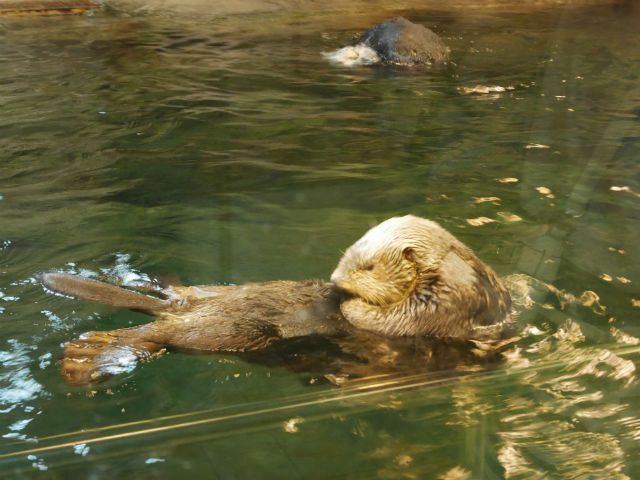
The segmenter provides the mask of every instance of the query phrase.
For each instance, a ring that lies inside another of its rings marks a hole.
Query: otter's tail
[[[139,360],[148,359],[164,352],[163,345],[149,340],[148,325],[137,327],[98,332],[88,332],[82,335],[76,340],[67,343],[64,348],[62,363],[62,374],[68,383],[74,385],[86,385],[100,382],[110,376],[131,371]]]
[[[59,273],[45,273],[38,277],[42,285],[48,289],[61,294],[89,301],[151,313],[162,311],[171,305],[169,301],[146,295],[113,285],[79,276]]]

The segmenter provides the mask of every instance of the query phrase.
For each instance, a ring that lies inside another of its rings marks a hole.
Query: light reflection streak
[[[531,393],[538,398],[529,402],[508,398],[506,411],[513,413],[501,419],[505,429],[498,433],[503,442],[497,457],[505,470],[505,478],[546,478],[551,470],[563,478],[571,471],[571,478],[612,478],[629,480],[625,473],[625,455],[617,431],[613,434],[600,420],[607,419],[622,412],[628,407],[628,403],[601,403],[606,399],[602,389],[595,389],[594,379],[622,382],[623,389],[636,382],[636,368],[633,360],[620,358],[630,351],[603,346],[575,348],[575,344],[584,341],[584,336],[578,324],[567,318],[566,323],[556,333],[532,345],[529,349],[561,365],[558,374],[547,379],[538,375],[521,377],[521,382],[532,387]]]
[[[412,377],[403,377],[394,381],[390,381],[364,385],[353,388],[354,392],[327,398],[322,398],[274,407],[248,411],[155,427],[69,442],[1,454],[0,458],[5,458],[42,452],[76,446],[78,443],[91,444],[166,431],[236,419],[258,416],[306,407],[356,399],[389,392],[412,389],[448,383],[454,379],[430,379],[426,381],[416,382],[411,381]],[[71,436],[89,432],[95,432],[126,427],[126,426],[146,424],[169,419],[169,420],[212,412],[212,410],[206,410],[195,413],[189,413],[155,419],[144,420],[137,422],[115,425],[77,432],[62,434],[40,438],[41,442],[50,439]],[[401,381],[402,385],[395,385]],[[405,383],[409,378],[409,383]]]
[[[519,369],[515,372],[507,370],[498,370],[468,374],[468,375],[434,379],[432,374],[425,374],[388,378],[362,379],[349,385],[328,392],[329,397],[317,398],[318,392],[297,396],[293,402],[272,407],[214,416],[194,420],[175,422],[177,420],[220,412],[220,409],[212,409],[149,419],[54,435],[40,438],[39,441],[43,441],[66,438],[136,426],[141,426],[161,422],[171,422],[166,425],[138,429],[131,431],[80,439],[39,447],[0,454],[0,459],[70,448],[80,443],[88,445],[141,436],[232,420],[251,418],[308,407],[334,404],[347,401],[351,402],[396,392],[452,385],[461,382],[476,382],[488,379],[496,380],[533,371],[538,372],[555,369],[564,365],[563,359],[526,368]],[[640,353],[640,346],[618,348],[614,347],[616,355],[623,356]],[[373,409],[379,408],[378,404],[372,402],[368,408]],[[22,442],[15,442],[10,445],[22,444]],[[250,408],[251,404],[243,406]],[[188,441],[195,441],[192,437]]]

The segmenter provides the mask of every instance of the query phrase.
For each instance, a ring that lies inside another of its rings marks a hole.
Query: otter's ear
[[[405,247],[403,251],[403,257],[407,259],[409,261],[413,263],[415,263],[415,252],[413,248],[411,247]]]

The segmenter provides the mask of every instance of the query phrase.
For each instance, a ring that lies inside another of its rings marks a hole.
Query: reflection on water
[[[0,377],[3,387],[0,391],[0,400],[4,413],[8,412],[12,410],[17,406],[29,401],[35,399],[42,390],[42,385],[35,381],[30,373],[29,366],[32,362],[29,353],[36,348],[22,344],[14,339],[10,339],[6,341],[10,349],[6,351],[0,351],[0,361],[4,370]],[[13,423],[9,428],[12,432],[22,430],[31,419],[24,421],[24,420]]]
[[[544,378],[529,369],[536,363],[529,365],[525,374],[520,378],[521,385],[531,385],[536,401],[514,403],[511,398],[509,402],[508,415],[502,418],[505,430],[499,433],[504,444],[499,453],[500,460],[510,478],[540,478],[550,471],[546,468],[535,465],[554,465],[554,470],[561,475],[581,475],[602,476],[608,478],[629,478],[623,474],[625,454],[617,437],[618,429],[612,418],[619,418],[629,405],[621,404],[618,394],[613,398],[608,392],[616,392],[636,381],[636,371],[634,363],[615,354],[608,349],[575,346],[586,339],[577,324],[569,320],[556,333],[530,345],[526,351],[535,354],[544,353],[544,361],[563,365],[553,378]],[[594,430],[590,421],[600,419],[600,425]]]
[[[0,468],[6,478],[21,478],[46,470],[48,478],[158,476],[283,477],[442,478],[636,478],[640,469],[636,454],[640,431],[636,366],[640,357],[638,231],[640,89],[638,85],[637,10],[605,7],[536,10],[424,9],[381,11],[355,1],[348,7],[333,4],[293,13],[274,3],[272,9],[207,11],[197,15],[131,7],[105,9],[86,17],[10,19],[0,21],[0,130],[0,364]],[[310,376],[230,356],[171,353],[90,389],[69,388],[59,376],[60,345],[86,331],[120,328],[148,321],[145,316],[50,295],[37,284],[34,274],[52,269],[117,278],[127,285],[150,280],[145,274],[174,274],[186,284],[235,283],[281,278],[328,277],[343,250],[373,224],[391,215],[410,213],[438,220],[506,277],[520,311],[520,339],[506,350],[504,363],[475,369],[382,375],[335,387],[310,383]],[[396,68],[337,67],[320,55],[348,43],[356,32],[397,13],[438,31],[451,48],[454,65],[427,73]]]

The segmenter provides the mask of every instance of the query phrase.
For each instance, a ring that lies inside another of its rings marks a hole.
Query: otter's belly
[[[348,325],[340,313],[338,300],[330,286],[322,282],[297,282],[279,281],[237,286],[213,287],[190,287],[180,292],[190,294],[178,301],[175,308],[159,315],[158,319],[150,325],[153,340],[174,348],[213,351],[248,351],[266,347],[278,340],[312,335],[335,336],[348,331]]]

